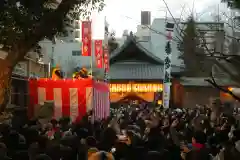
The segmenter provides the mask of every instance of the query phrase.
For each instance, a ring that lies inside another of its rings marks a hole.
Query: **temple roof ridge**
[[[162,64],[163,65],[164,63],[165,62],[154,54],[152,53],[146,48],[141,44],[141,41],[136,41],[136,37],[135,39],[134,35],[132,35],[128,36],[128,37],[122,46],[113,51],[110,56],[110,60],[114,58],[120,54],[121,54],[122,51],[131,43],[133,43],[148,56],[158,63],[158,64]]]

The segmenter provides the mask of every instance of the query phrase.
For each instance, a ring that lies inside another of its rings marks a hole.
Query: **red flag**
[[[104,56],[103,54],[104,58],[103,56],[104,62],[104,68],[106,72],[109,72],[109,61],[108,48],[105,47],[104,50]]]
[[[91,30],[91,22],[89,21],[83,21],[82,24],[82,55],[85,56],[91,56],[91,43],[92,45],[91,41],[92,43],[91,33],[92,35]]]
[[[95,56],[96,60],[97,68],[102,68],[103,66],[102,60],[103,61],[102,57],[103,53],[102,44],[102,40],[95,40]]]

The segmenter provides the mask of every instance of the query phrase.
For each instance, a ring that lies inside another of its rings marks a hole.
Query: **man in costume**
[[[52,74],[52,79],[56,80],[63,79],[63,73],[58,65],[53,69]]]

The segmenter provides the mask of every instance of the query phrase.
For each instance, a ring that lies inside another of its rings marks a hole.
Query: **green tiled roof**
[[[111,65],[110,69],[110,73],[109,75],[111,80],[142,80],[140,79],[147,80],[159,80],[163,79],[164,74],[163,69],[163,65],[159,65],[144,63],[130,63],[132,64],[122,62],[122,63],[115,64]],[[180,68],[176,67],[173,67],[172,70],[173,73],[177,73],[181,71]]]
[[[187,86],[213,86],[207,82],[206,79],[210,79],[210,77],[181,77],[180,82],[182,85]],[[237,84],[230,80],[231,79],[225,78],[220,78],[222,79],[215,78],[216,83],[220,86],[237,86]]]
[[[164,62],[158,57],[145,48],[140,42],[137,42],[133,36],[130,36],[121,47],[117,49],[112,53],[111,52],[110,61],[110,72],[109,76],[111,80],[162,80],[164,76]],[[172,66],[172,73],[178,73],[182,71],[180,67],[176,66]]]

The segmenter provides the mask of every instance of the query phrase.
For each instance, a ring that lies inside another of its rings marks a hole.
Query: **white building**
[[[150,27],[150,40],[148,41],[140,42],[147,50],[158,57],[163,60],[165,55],[166,37],[166,26],[165,28],[166,22],[170,22],[174,23],[174,21],[171,19],[161,18],[157,18],[155,19],[154,19]],[[179,59],[180,52],[179,52],[177,48],[178,44],[178,39],[174,37],[178,37],[177,27],[175,27],[173,35],[173,38],[171,45],[172,49],[172,64],[177,66],[181,66],[182,64],[182,60]],[[177,24],[180,20],[175,18],[175,22],[177,22]]]
[[[52,61],[53,65],[57,65],[60,66],[65,75],[69,77],[72,73],[75,68],[78,67],[90,67],[91,61],[91,57],[84,57],[81,55],[81,51],[82,45],[80,42],[66,42],[59,40],[58,39],[54,45],[51,41],[46,40],[41,42],[40,43],[44,51],[45,57],[45,63],[48,63]],[[93,58],[93,65],[95,61],[94,55]]]
[[[151,12],[149,11],[141,11],[141,24],[139,25],[137,25],[137,33],[136,31],[135,36],[139,39],[137,40],[142,41],[147,42],[151,40]]]
[[[151,40],[151,25],[138,25],[137,28],[137,33],[136,31],[135,35],[138,39],[140,41],[146,41],[146,42]]]

